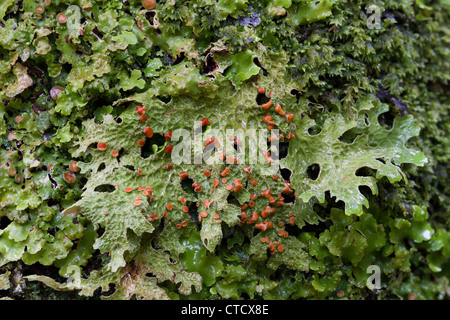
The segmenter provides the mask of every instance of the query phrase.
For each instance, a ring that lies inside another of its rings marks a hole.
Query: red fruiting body
[[[52,87],[50,91],[50,95],[53,100],[57,100],[58,97],[60,93],[64,91],[64,89],[60,86],[55,86],[53,87]]]
[[[145,106],[137,106],[136,109],[136,113],[137,113],[141,115],[143,115],[144,114],[146,110]]]
[[[256,223],[256,222],[258,219],[258,211],[257,213],[256,211],[252,213],[250,217],[250,219],[248,219],[247,224],[251,224]]]
[[[73,172],[69,171],[68,171],[63,174],[63,176],[65,181],[71,184],[75,182],[76,180],[76,176]]]
[[[272,101],[269,100],[268,102],[261,105],[265,110],[269,109],[272,105]]]
[[[271,135],[273,136],[270,136],[268,140],[270,142],[279,140],[278,139],[278,137],[274,134]]]
[[[167,144],[164,149],[164,152],[167,154],[171,153],[173,150],[173,146],[169,144]]]
[[[211,173],[210,170],[206,169],[205,171],[204,169],[204,174],[206,177],[210,177]]]
[[[179,174],[181,179],[183,180],[187,178],[188,176],[187,172],[183,171],[184,172],[180,172],[180,174]]]
[[[296,136],[292,133],[290,133],[284,138],[288,140],[296,138],[294,137]]]
[[[291,114],[286,114],[286,118],[288,123],[290,123],[294,118],[294,114],[290,113]]]
[[[265,209],[263,210],[262,210],[260,214],[263,219],[267,218],[269,216],[270,212],[266,211],[266,209]]]
[[[153,136],[153,132],[152,128],[148,127],[145,127],[143,131],[144,133],[147,137],[147,138],[151,138]]]
[[[258,229],[262,231],[266,231],[269,227],[270,229],[270,223],[268,222],[260,222],[255,225],[255,229]]]
[[[257,90],[258,93],[261,94],[265,94],[266,90],[264,88],[260,87],[258,87]]]
[[[156,0],[142,0],[142,5],[145,9],[152,10],[156,7]]]
[[[99,142],[97,145],[97,149],[101,151],[105,151],[107,148],[107,147],[106,143],[102,142]]]
[[[58,22],[58,23],[63,24],[67,22],[67,16],[63,13],[61,12],[57,14],[56,18]]]
[[[230,173],[230,169],[227,167],[219,174],[222,176],[226,176]]]
[[[145,144],[145,140],[141,139],[139,140],[138,140],[137,144],[141,147],[143,147]]]
[[[172,132],[170,131],[169,131],[165,133],[164,136],[165,141],[167,141],[171,140],[172,136]]]
[[[241,222],[247,222],[248,220],[248,216],[246,212],[242,211],[240,217]]]
[[[142,122],[146,122],[147,118],[147,115],[143,114],[144,115],[141,115],[139,120]]]
[[[118,157],[119,153],[116,151],[112,151],[112,157]]]
[[[73,172],[77,172],[81,170],[80,169],[77,165],[77,161],[71,161],[69,165],[69,169]]]
[[[201,126],[206,126],[210,125],[210,123],[208,119],[206,118],[204,118],[200,120],[201,122]]]
[[[213,138],[207,138],[205,141],[204,146],[208,146],[209,145],[215,141],[215,140],[214,136]]]
[[[271,197],[271,193],[270,189],[266,189],[266,190],[261,191],[261,195],[266,198],[270,198]]]
[[[39,5],[35,8],[36,13],[41,14],[45,12],[45,10],[43,6]]]
[[[272,117],[271,115],[267,115],[263,117],[262,121],[266,123],[268,123],[272,121]]]
[[[217,153],[216,155],[218,158],[219,159],[222,161],[224,160],[225,156],[225,151],[223,152]]]
[[[279,115],[284,116],[286,115],[286,111],[285,113],[280,104],[276,104],[275,107],[275,113],[276,111]]]

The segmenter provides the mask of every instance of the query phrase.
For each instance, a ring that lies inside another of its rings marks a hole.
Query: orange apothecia
[[[206,208],[208,208],[210,206],[211,202],[209,199],[205,199],[203,202],[203,206]]]
[[[9,168],[8,171],[8,175],[11,177],[15,176],[17,172],[16,171],[14,168]]]
[[[147,138],[151,138],[153,136],[153,132],[152,128],[148,127],[145,127],[143,131],[144,133],[147,137]]]
[[[286,115],[286,111],[285,113],[280,104],[276,104],[275,107],[275,113],[276,111],[279,115],[284,116]]]
[[[68,171],[63,174],[64,180],[70,184],[74,183],[76,180],[76,176],[73,172],[69,171]]]
[[[288,123],[290,123],[294,118],[294,114],[290,113],[291,114],[286,114],[286,118]]]
[[[183,171],[182,173],[181,171],[179,175],[182,180],[186,179],[188,176],[187,172]]]
[[[205,141],[204,145],[205,147],[211,144],[215,141],[215,140],[214,136],[213,138],[207,138]]]
[[[58,23],[63,24],[67,22],[67,16],[63,13],[61,12],[57,14],[56,18],[58,22]]]
[[[97,149],[101,151],[105,151],[107,148],[107,146],[105,142],[99,142],[97,145]]]
[[[206,126],[210,125],[210,123],[208,119],[206,118],[204,118],[200,120],[201,122],[201,126]]]
[[[235,183],[234,192],[238,192],[243,189],[243,187],[240,180],[238,179],[234,179],[234,185]]]
[[[55,86],[53,87],[52,87],[50,91],[50,95],[53,100],[57,100],[58,97],[60,93],[64,91],[64,89],[60,86]]]
[[[193,188],[194,186],[194,191],[196,192],[200,192],[202,191],[202,187],[200,183],[196,182],[195,181],[192,185]]]
[[[77,166],[77,161],[72,160],[69,165],[69,169],[73,172],[77,172],[80,171],[80,167]]]
[[[270,189],[266,189],[266,190],[261,191],[261,195],[266,198],[270,198],[271,197],[271,193]]]
[[[136,108],[136,113],[140,115],[143,115],[145,113],[146,109],[146,107],[144,106],[138,105]]]
[[[206,169],[205,171],[204,169],[204,174],[206,177],[210,177],[211,173],[210,170]]]
[[[173,150],[173,146],[169,144],[167,144],[164,149],[164,152],[167,154],[171,153]]]
[[[252,213],[250,217],[250,219],[248,219],[247,224],[252,224],[256,223],[256,222],[258,219],[258,211],[257,213],[256,211]]]
[[[272,101],[269,100],[269,101],[261,105],[265,110],[269,109],[272,105]]]
[[[145,9],[152,10],[156,7],[156,1],[154,0],[142,0],[142,5]]]
[[[145,140],[141,139],[139,140],[138,140],[137,144],[141,147],[143,147],[145,144]]]
[[[165,141],[170,141],[172,137],[172,133],[173,132],[169,131],[165,133],[164,136]]]
[[[36,5],[35,12],[39,14],[43,14],[45,11],[44,7],[40,5],[38,5],[37,7]]]
[[[230,169],[227,167],[219,174],[222,176],[226,176],[230,173]]]
[[[264,88],[260,87],[258,87],[257,90],[258,93],[261,94],[265,94],[266,90]]]
[[[184,204],[188,201],[187,200],[186,198],[179,198],[177,199],[181,202],[180,203]]]

